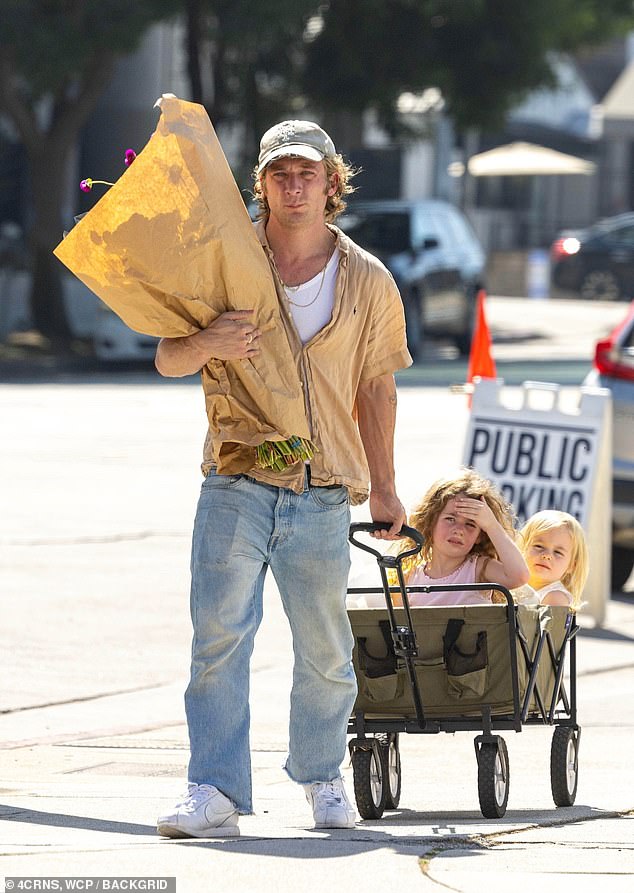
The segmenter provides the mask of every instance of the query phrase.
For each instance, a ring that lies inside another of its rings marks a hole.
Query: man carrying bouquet
[[[168,837],[218,837],[239,835],[238,815],[252,813],[251,772],[249,745],[249,667],[255,634],[261,621],[264,578],[269,566],[273,572],[292,631],[295,659],[290,713],[288,775],[303,786],[318,828],[352,828],[356,817],[345,791],[339,770],[345,756],[347,723],[357,692],[351,659],[353,643],[345,606],[349,559],[349,507],[369,499],[372,520],[386,522],[378,537],[394,540],[407,516],[395,492],[393,446],[396,407],[395,370],[409,365],[402,305],[394,280],[380,262],[346,237],[332,222],[344,210],[353,172],[336,151],[332,140],[316,123],[287,120],[264,133],[253,187],[262,213],[255,227],[274,279],[280,308],[274,324],[281,327],[290,345],[311,435],[309,461],[257,463],[245,473],[218,474],[218,436],[208,435],[204,450],[202,487],[193,532],[191,606],[194,631],[190,682],[185,697],[191,754],[186,798],[158,820],[158,833]],[[251,366],[255,389],[271,400],[258,364],[269,328],[260,328],[252,310],[221,313],[207,328],[186,337],[161,339],[156,353],[156,367],[163,376],[186,376],[212,364],[229,386],[236,366]],[[215,417],[215,428],[222,431],[222,418]]]

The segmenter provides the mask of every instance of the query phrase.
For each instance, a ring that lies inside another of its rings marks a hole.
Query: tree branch
[[[52,141],[65,143],[72,142],[94,108],[96,103],[102,94],[113,72],[115,62],[118,56],[114,51],[104,50],[95,54],[94,58],[82,76],[78,94],[71,99],[60,98],[58,112],[52,123],[50,137]]]
[[[11,119],[17,129],[24,144],[29,148],[36,145],[40,139],[40,133],[33,110],[19,95],[17,88],[17,79],[10,55],[5,48],[0,48],[0,109],[4,110]]]

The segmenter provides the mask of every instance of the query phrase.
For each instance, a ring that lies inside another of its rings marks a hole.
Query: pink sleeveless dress
[[[441,606],[464,605],[492,605],[491,591],[457,591],[425,593],[421,592],[408,594],[410,606]],[[433,578],[426,575],[423,563],[412,571],[407,580],[407,586],[426,585],[451,585],[475,583],[477,556],[471,556],[450,575],[440,578]]]

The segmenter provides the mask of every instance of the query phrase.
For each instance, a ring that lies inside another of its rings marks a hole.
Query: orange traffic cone
[[[470,352],[467,376],[467,382],[471,383],[476,375],[482,378],[497,378],[496,365],[491,352],[492,341],[489,328],[486,320],[484,304],[486,295],[485,289],[481,289],[477,294],[476,317]],[[471,405],[471,395],[468,403]]]

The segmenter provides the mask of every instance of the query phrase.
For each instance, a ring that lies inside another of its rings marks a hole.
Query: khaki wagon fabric
[[[482,706],[490,706],[494,715],[512,713],[513,705],[508,625],[505,605],[453,607],[416,607],[411,609],[419,654],[414,662],[426,719],[480,715]],[[365,639],[364,649],[378,659],[386,654],[385,638],[378,623],[390,621],[386,608],[350,609],[348,613],[355,641],[353,660],[359,688],[354,710],[363,712],[369,717],[416,717],[409,678],[403,662],[399,661],[395,673],[374,678],[363,670],[359,639]],[[487,653],[487,669],[469,675],[473,678],[452,677],[448,674],[443,655],[443,640],[448,622],[454,618],[465,622],[457,642],[464,653],[475,652],[478,633],[486,631]],[[558,656],[564,639],[568,609],[564,607],[517,606],[517,624],[527,641],[529,653],[533,657],[542,629],[549,629]],[[539,666],[537,683],[546,709],[551,705],[555,676],[546,645]],[[527,691],[529,672],[516,635],[520,706]],[[396,609],[397,622],[406,626],[404,609]],[[528,713],[537,711],[537,703],[533,694]]]

